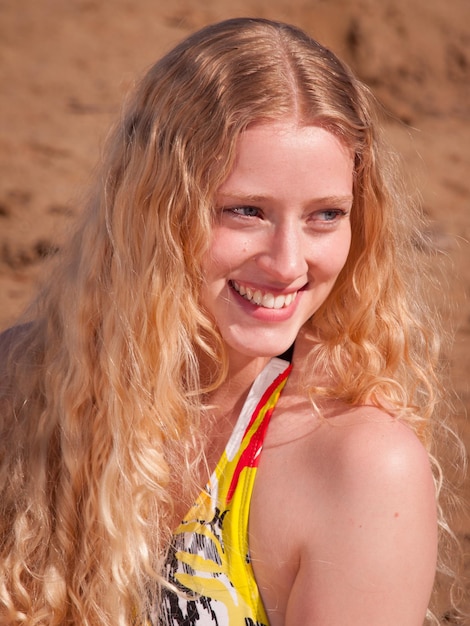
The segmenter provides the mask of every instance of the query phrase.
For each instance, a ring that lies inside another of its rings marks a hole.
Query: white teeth
[[[285,295],[275,295],[268,292],[264,293],[259,290],[254,290],[240,284],[235,281],[231,281],[235,290],[242,296],[249,301],[259,306],[270,309],[280,309],[289,306],[295,299],[298,293],[296,292]]]
[[[262,301],[262,306],[266,308],[275,308],[275,298],[272,294],[268,293],[263,296]]]
[[[278,309],[282,308],[287,305],[291,303],[292,300],[289,295],[288,297],[280,296],[277,296],[274,300],[273,308]],[[290,301],[288,303],[287,300],[289,298]]]

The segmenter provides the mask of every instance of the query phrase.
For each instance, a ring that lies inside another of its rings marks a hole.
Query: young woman
[[[437,349],[433,325],[419,288],[423,278],[416,245],[418,217],[400,193],[379,138],[371,94],[331,52],[293,26],[257,19],[235,19],[202,29],[172,50],[145,75],[113,135],[80,224],[25,322],[3,335],[1,465],[0,624],[177,624],[346,626],[359,624],[419,626],[424,620],[434,580],[440,516],[431,464],[436,415]]]

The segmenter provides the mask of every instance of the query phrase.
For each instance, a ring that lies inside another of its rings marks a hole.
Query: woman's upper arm
[[[413,626],[422,626],[433,583],[436,561],[437,527],[434,485],[427,453],[412,432],[405,425],[387,420],[383,426],[373,422],[351,428],[344,436],[333,434],[330,446],[327,441],[322,455],[324,462],[320,489],[315,489],[315,502],[305,502],[302,508],[306,516],[297,536],[300,566],[289,596],[285,626],[357,626],[361,624]]]

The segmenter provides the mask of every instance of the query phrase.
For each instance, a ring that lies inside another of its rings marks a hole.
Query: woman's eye
[[[234,214],[239,215],[245,217],[258,217],[260,213],[259,209],[255,207],[251,206],[239,206],[235,207],[231,207],[226,209],[225,210]]]
[[[335,221],[338,219],[347,215],[346,211],[342,209],[330,209],[324,210],[316,214],[315,219],[319,219],[320,221],[329,222]]]

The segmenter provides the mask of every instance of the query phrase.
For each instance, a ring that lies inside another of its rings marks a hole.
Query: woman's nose
[[[274,229],[267,238],[263,252],[258,255],[258,263],[259,267],[275,280],[285,283],[290,283],[297,279],[305,276],[308,270],[306,243],[305,238],[300,225],[284,225]]]

